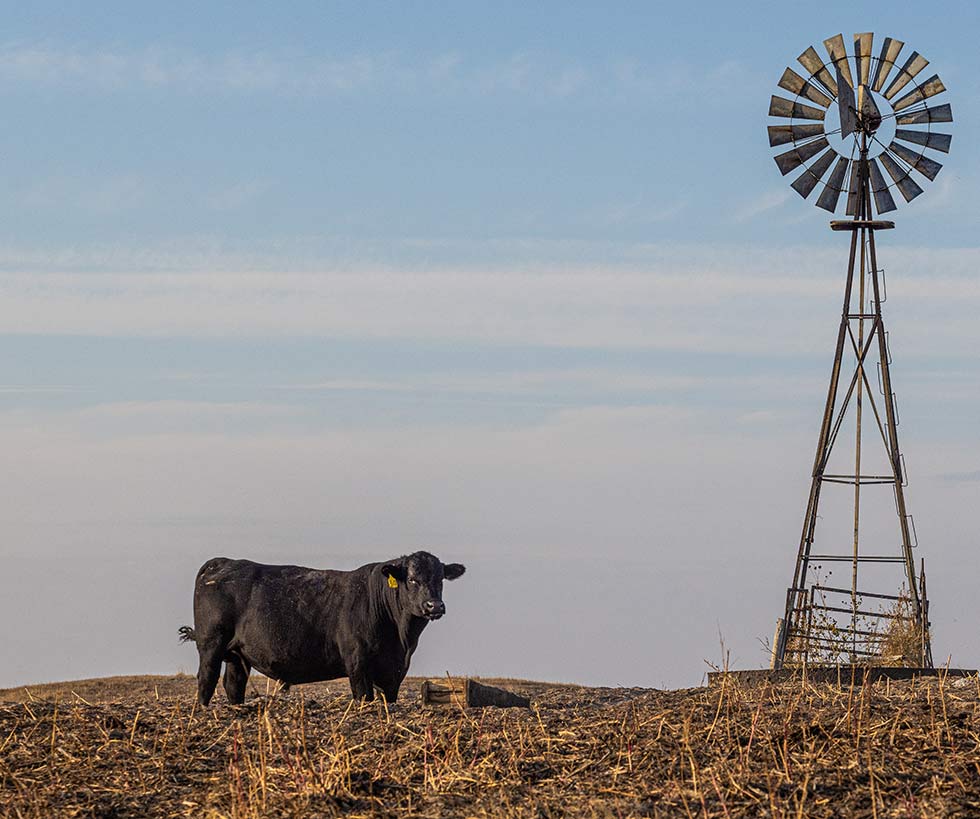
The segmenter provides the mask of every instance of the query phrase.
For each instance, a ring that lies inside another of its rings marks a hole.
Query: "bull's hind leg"
[[[204,707],[209,704],[217,685],[226,648],[223,641],[205,641],[198,641],[199,661],[199,668],[197,676],[199,701]]]
[[[237,705],[243,704],[245,700],[246,689],[250,671],[250,667],[242,657],[236,654],[227,654],[225,660],[225,670],[223,682],[223,686],[230,703]]]

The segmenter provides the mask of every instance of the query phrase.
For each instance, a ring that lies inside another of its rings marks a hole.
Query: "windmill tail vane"
[[[843,201],[847,219],[830,221],[832,229],[851,233],[842,311],[794,571],[773,646],[772,668],[812,665],[893,665],[932,669],[931,630],[923,560],[916,567],[917,534],[906,500],[907,475],[898,435],[899,418],[891,371],[892,359],[883,317],[884,271],[878,262],[875,234],[895,226],[879,216],[897,209],[893,190],[909,203],[923,192],[920,183],[933,180],[943,166],[926,152],[948,153],[952,136],[932,126],[953,121],[950,104],[933,99],[947,90],[937,75],[918,81],[928,61],[901,41],[886,37],[875,57],[872,33],[855,34],[850,52],[840,34],[823,41],[827,60],[811,46],[797,58],[807,76],[787,67],[778,84],[788,95],[772,95],[769,115],[781,121],[768,127],[769,144],[781,150],[773,157],[783,177],[795,172],[791,185],[805,200],[819,189],[814,204],[833,214]],[[819,513],[835,503],[847,509],[836,529]],[[885,527],[870,512],[883,496],[886,502]]]

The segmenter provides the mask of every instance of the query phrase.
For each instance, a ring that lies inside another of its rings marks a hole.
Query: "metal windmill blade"
[[[921,180],[933,181],[943,165],[930,153],[949,153],[952,136],[933,127],[953,120],[951,106],[940,97],[947,90],[937,74],[921,82],[917,79],[930,62],[900,40],[885,36],[876,52],[873,32],[862,32],[847,38],[841,33],[823,40],[823,52],[811,45],[796,58],[805,73],[786,67],[777,83],[782,92],[771,97],[768,115],[777,120],[767,128],[770,147],[779,149],[773,157],[783,177],[795,172],[791,187],[805,199],[819,189],[814,204],[834,214],[842,205],[847,215],[857,218],[865,210],[865,218],[892,211],[896,207],[892,189],[897,189],[907,203],[922,193]]]
[[[880,93],[901,51],[904,46],[904,42],[887,37],[884,40],[875,70],[874,77],[872,83],[872,90]]]
[[[831,59],[831,61],[839,70],[845,81],[853,88],[854,83],[848,62],[848,57],[842,33],[823,41],[824,45]]]
[[[872,46],[873,38],[873,33],[869,32],[854,35],[854,53],[857,70],[857,85],[868,85],[870,76]]]
[[[952,116],[951,107],[948,103],[934,108],[923,107],[908,113],[906,113],[896,118],[896,125],[921,124],[930,124],[933,122],[953,122]]]
[[[846,157],[838,157],[837,162],[817,201],[817,206],[832,213],[836,210],[840,195],[844,189],[844,181],[850,162]]]
[[[828,148],[813,164],[806,168],[802,174],[792,183],[791,187],[795,190],[805,199],[811,194],[837,156],[833,149]]]
[[[928,61],[916,52],[913,52],[899,71],[888,87],[883,93],[886,99],[891,99],[915,77],[920,72],[928,65]]]
[[[912,179],[910,170],[902,168],[890,154],[884,152],[879,158],[903,196],[906,202],[910,202],[923,192],[922,188]]]
[[[869,162],[870,183],[875,202],[875,207],[879,214],[894,211],[896,207],[894,200],[888,188],[888,185],[883,176],[878,161],[872,158]]]

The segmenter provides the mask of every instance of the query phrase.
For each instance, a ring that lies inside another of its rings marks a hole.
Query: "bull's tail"
[[[183,626],[178,629],[180,643],[181,642],[196,642],[197,636],[193,628],[189,626]]]

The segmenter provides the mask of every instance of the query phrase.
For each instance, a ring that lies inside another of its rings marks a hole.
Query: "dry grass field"
[[[219,689],[214,707],[204,711],[194,705],[192,677],[116,678],[0,691],[0,815],[7,817],[260,817],[264,816],[479,817],[899,817],[980,816],[980,691],[977,678],[874,683],[865,686],[811,685],[800,682],[747,687],[729,678],[714,687],[675,691],[591,688],[512,681],[495,681],[532,698],[532,709],[469,709],[421,706],[417,679],[406,681],[403,702],[351,705],[344,682],[295,688],[287,697],[266,697],[261,682],[243,707],[228,707]]]

